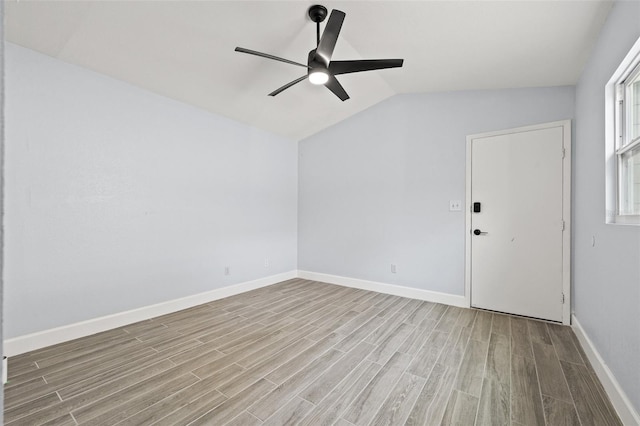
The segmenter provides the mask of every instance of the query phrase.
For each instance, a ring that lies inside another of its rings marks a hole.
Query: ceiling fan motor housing
[[[316,49],[314,49],[309,52],[308,57],[308,62],[309,72],[314,71],[312,70],[320,69],[327,70],[327,66],[321,62],[317,61],[316,58]]]

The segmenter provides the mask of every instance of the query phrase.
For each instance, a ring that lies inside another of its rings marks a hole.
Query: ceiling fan
[[[350,98],[335,76],[342,74],[399,67],[403,66],[403,59],[348,60],[344,61],[332,61],[332,55],[346,14],[336,9],[332,10],[322,35],[320,35],[320,23],[324,21],[327,15],[327,9],[320,4],[309,7],[308,14],[312,21],[316,23],[317,47],[309,52],[306,65],[272,55],[236,46],[235,51],[254,55],[306,68],[307,74],[282,86],[269,94],[269,96],[274,96],[296,84],[308,78],[311,83],[318,85],[322,84],[343,101]]]

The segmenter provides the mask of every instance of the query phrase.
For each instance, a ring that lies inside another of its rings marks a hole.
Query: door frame
[[[558,121],[470,135],[466,139],[466,193],[465,198],[466,202],[465,223],[465,300],[468,306],[471,307],[471,253],[472,192],[472,163],[471,158],[472,140],[480,138],[553,128],[562,127],[563,131],[563,146],[564,150],[563,165],[563,192],[562,219],[564,223],[564,228],[562,242],[562,269],[562,283],[564,298],[562,321],[563,325],[571,325],[571,262],[570,258],[571,254],[571,147],[572,143],[571,120]]]

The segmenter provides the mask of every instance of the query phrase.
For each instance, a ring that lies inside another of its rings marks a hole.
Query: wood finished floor
[[[356,425],[617,425],[621,424],[570,328],[511,316],[449,306],[298,279],[289,281],[106,332],[9,358],[9,382],[5,387],[5,423],[12,425],[150,425]]]

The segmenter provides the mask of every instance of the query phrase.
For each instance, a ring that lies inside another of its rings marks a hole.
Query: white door
[[[470,189],[468,220],[470,249],[470,277],[471,305],[475,307],[555,321],[569,322],[567,313],[569,273],[568,250],[569,191],[570,163],[566,157],[570,146],[570,125],[568,121],[468,137],[468,154],[470,158]]]

